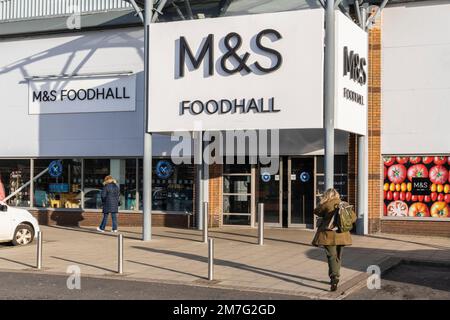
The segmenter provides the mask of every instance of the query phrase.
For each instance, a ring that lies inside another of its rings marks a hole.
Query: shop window
[[[384,168],[384,183],[383,187],[384,209],[383,216],[394,217],[429,218],[450,219],[450,155],[430,156],[408,156],[398,155],[396,156],[383,156]],[[426,182],[426,188],[422,183],[421,190],[419,190],[413,186],[413,178],[421,178],[422,182]]]
[[[223,224],[228,225],[250,225],[251,221],[251,164],[238,164],[232,165],[228,164],[224,166],[223,181]]]
[[[190,165],[184,164],[180,165],[176,165],[169,159],[153,159],[152,164],[152,210],[155,211],[193,212],[194,167],[194,165]],[[139,194],[142,195],[143,185],[143,160],[139,159],[139,166],[140,177],[139,186]],[[142,210],[143,203],[142,198],[140,201]]]
[[[0,160],[0,201],[17,190],[30,180],[30,160],[21,159],[19,160],[12,160]],[[9,205],[21,207],[30,207],[30,188],[25,186],[15,197],[11,198],[8,202]]]
[[[84,162],[84,208],[93,209],[101,209],[102,207],[101,192],[104,186],[103,183],[105,176],[110,175],[116,180],[120,190],[120,210],[138,210],[137,203],[136,204],[137,194],[136,159],[86,159]]]
[[[341,200],[348,201],[348,155],[337,155],[334,159],[334,187],[339,193],[341,196]],[[324,156],[317,156],[316,165],[316,203],[319,203],[321,196],[325,190],[324,160]]]
[[[250,190],[251,182],[251,176],[249,175],[243,175],[245,176],[237,175],[225,175],[223,178],[224,181],[223,190],[224,193],[233,194],[243,194],[251,193],[251,188]]]
[[[105,176],[110,175],[110,159],[85,159],[84,162],[84,208],[89,209],[101,209],[102,207],[101,193],[103,186],[103,181]]]
[[[75,159],[51,160],[44,159],[34,160],[34,168],[35,176],[48,169],[46,173],[35,180],[34,185],[34,206],[46,208],[81,208],[81,159]]]

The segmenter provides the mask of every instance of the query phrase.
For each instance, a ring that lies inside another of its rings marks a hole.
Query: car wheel
[[[26,224],[19,224],[16,229],[14,233],[14,237],[13,238],[12,243],[14,246],[21,245],[26,245],[32,242],[34,238],[34,229],[30,226]]]

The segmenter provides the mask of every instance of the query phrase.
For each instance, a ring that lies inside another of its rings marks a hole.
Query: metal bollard
[[[38,231],[37,236],[37,258],[36,267],[39,271],[42,267],[42,240],[43,240],[42,236],[42,232],[40,231]]]
[[[208,202],[203,202],[203,243],[207,243],[208,241]]]
[[[120,234],[118,236],[118,272],[119,274],[123,274],[123,236],[124,235]]]
[[[264,203],[259,203],[258,206],[258,243],[259,245],[263,245],[264,243]]]
[[[208,280],[211,281],[213,280],[214,276],[214,239],[210,238],[209,240],[208,238]]]

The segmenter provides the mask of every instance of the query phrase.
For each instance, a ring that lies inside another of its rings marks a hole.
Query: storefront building
[[[100,221],[101,203],[99,196],[104,175],[113,175],[118,181],[121,190],[120,225],[142,226],[143,191],[143,136],[145,124],[143,105],[143,30],[129,5],[100,9],[90,16],[80,30],[63,30],[55,26],[68,17],[64,11],[54,17],[37,17],[27,21],[4,15],[0,24],[0,93],[0,103],[3,121],[0,127],[0,176],[7,195],[47,169],[52,168],[36,179],[9,201],[11,205],[29,208],[43,224],[74,225],[95,225]],[[449,112],[445,106],[449,93],[445,86],[450,67],[445,61],[450,39],[445,27],[435,22],[448,23],[441,15],[450,13],[450,6],[446,1],[416,2],[412,5],[393,1],[369,29],[368,84],[368,156],[369,160],[368,193],[368,213],[369,233],[380,232],[450,236],[450,217],[448,211],[450,200],[450,146],[444,124]],[[242,157],[243,162],[211,164],[208,170],[208,193],[210,226],[240,226],[255,227],[257,223],[257,202],[265,203],[265,222],[267,226],[291,228],[315,228],[312,211],[324,189],[324,146],[323,129],[318,128],[280,129],[279,140],[279,171],[266,176],[260,164],[252,164],[248,157]],[[154,225],[195,227],[197,207],[196,201],[198,180],[194,162],[179,164],[171,156],[175,143],[168,135],[154,133],[153,140],[152,208]],[[356,134],[336,129],[335,186],[346,201],[357,204],[357,151]],[[231,16],[254,13],[318,9],[321,4],[311,5],[310,1],[288,2],[284,5],[252,6],[247,1],[232,1],[224,13]],[[408,192],[408,178],[426,171],[436,189],[429,197],[412,197]],[[216,17],[220,12],[213,3],[203,9],[193,0],[193,13],[199,17]],[[53,92],[60,99],[57,105],[49,103]],[[163,19],[179,20],[171,10]],[[427,24],[410,23],[418,17]],[[432,128],[424,123],[425,118],[434,124]],[[401,52],[411,46],[413,51]]]

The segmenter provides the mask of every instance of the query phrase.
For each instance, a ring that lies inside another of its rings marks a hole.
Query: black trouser
[[[324,246],[327,255],[329,271],[328,273],[332,283],[336,283],[336,285],[339,281],[340,273],[341,262],[342,258],[342,254],[344,246],[342,245],[338,245],[336,246]]]

